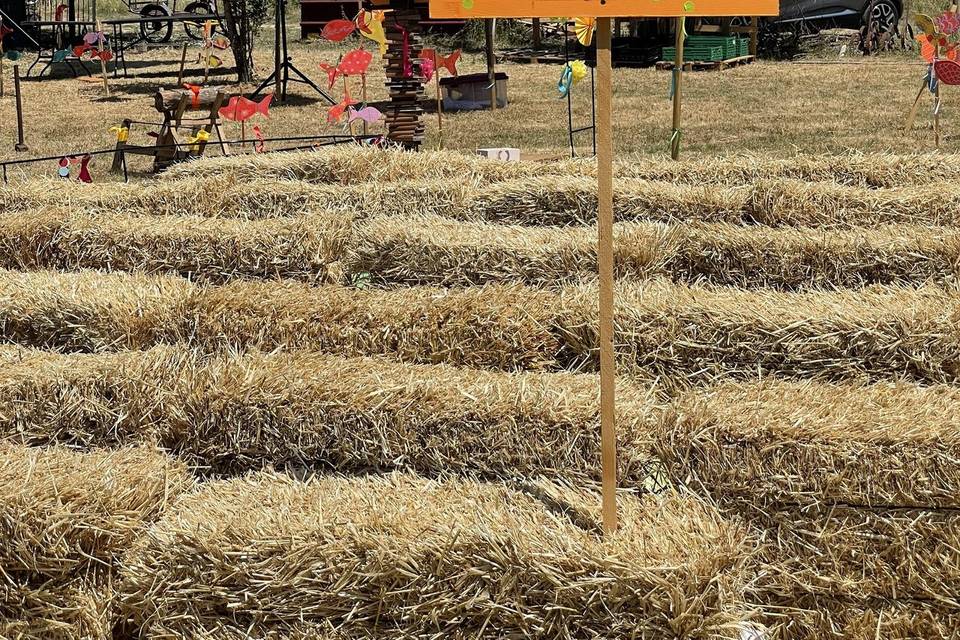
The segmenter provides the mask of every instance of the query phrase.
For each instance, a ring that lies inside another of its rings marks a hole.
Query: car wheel
[[[866,27],[873,28],[875,34],[879,35],[895,31],[900,18],[900,14],[898,6],[891,0],[875,0],[871,3],[868,3],[864,16],[864,23]]]

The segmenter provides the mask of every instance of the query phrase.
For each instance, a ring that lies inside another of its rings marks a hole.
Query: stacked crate
[[[684,62],[697,62],[720,61],[747,55],[749,48],[749,41],[735,36],[701,35],[692,35],[687,37],[684,44]],[[676,47],[663,47],[663,60],[674,60],[676,56]]]

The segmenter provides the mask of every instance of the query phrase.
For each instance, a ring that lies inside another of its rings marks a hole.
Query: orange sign
[[[428,0],[431,18],[519,18],[542,17],[669,17],[692,16],[758,16],[779,14],[779,0]]]

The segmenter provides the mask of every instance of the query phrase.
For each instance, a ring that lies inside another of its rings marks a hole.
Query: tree
[[[223,23],[233,50],[239,82],[252,82],[254,78],[254,70],[253,55],[255,38],[265,23],[269,14],[270,0],[221,0],[223,15]]]

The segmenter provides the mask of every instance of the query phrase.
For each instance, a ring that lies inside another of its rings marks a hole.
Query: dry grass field
[[[397,640],[518,638],[684,640],[960,640],[960,188],[949,97],[945,96],[943,149],[936,153],[926,114],[912,133],[899,129],[922,69],[904,57],[849,64],[764,64],[689,76],[684,161],[667,160],[667,76],[655,71],[617,70],[619,160],[615,180],[617,423],[620,530],[606,537],[600,532],[595,162],[563,158],[565,105],[554,97],[554,67],[508,65],[515,100],[506,112],[449,116],[443,152],[404,153],[349,146],[306,152],[204,158],[150,177],[140,165],[130,185],[105,176],[103,158],[94,167],[95,185],[56,180],[54,163],[15,171],[0,189],[0,638],[14,640]],[[123,117],[148,118],[160,71],[170,71],[170,50],[133,57],[135,77],[115,83],[116,99],[99,100],[96,86],[66,78],[25,84],[32,155],[112,145],[109,128]],[[271,135],[322,133],[323,108],[300,91],[265,126]],[[473,147],[508,143],[559,157],[515,164],[479,159]],[[305,69],[334,54],[316,44],[297,44],[293,54]],[[11,99],[0,100],[2,157],[12,157]]]
[[[751,152],[793,156],[804,153],[930,151],[935,146],[927,100],[913,131],[905,132],[902,127],[924,69],[909,53],[865,60],[857,57],[807,60],[813,64],[762,62],[723,72],[688,74],[684,86],[684,151],[694,156]],[[0,159],[31,155],[53,155],[113,146],[114,136],[108,129],[126,118],[159,123],[152,96],[159,87],[174,85],[180,49],[170,47],[129,54],[130,78],[111,81],[115,97],[105,100],[98,84],[77,81],[62,67],[54,78],[24,83],[25,120],[30,154],[16,154],[13,97],[0,98]],[[446,115],[443,140],[444,148],[469,151],[482,146],[516,146],[527,152],[564,153],[566,148],[566,102],[557,98],[558,65],[507,64],[501,68],[510,75],[510,110],[505,114],[482,112]],[[619,154],[666,155],[669,148],[671,106],[668,96],[670,74],[650,69],[619,69],[615,71],[615,140]],[[311,135],[342,132],[345,127],[327,125],[325,104],[308,87],[294,84],[288,104],[274,108],[272,120],[261,123],[267,136]],[[297,42],[291,49],[296,64],[319,82],[319,61],[334,62],[342,49],[315,42]],[[945,90],[942,112],[945,150],[955,149],[960,136],[954,127],[952,95]],[[272,63],[272,33],[267,28],[261,36],[257,67],[261,78],[269,74]],[[369,82],[371,100],[386,98],[381,64],[373,62]],[[579,125],[589,123],[588,93],[576,92],[575,108]],[[485,69],[481,56],[467,53],[461,65],[462,73]],[[108,157],[94,160],[94,179],[107,181]],[[428,148],[439,145],[435,120],[428,117]],[[131,143],[149,143],[146,126],[133,131]],[[56,166],[25,167],[26,173],[55,175]],[[200,65],[188,66],[187,81],[203,80]],[[145,161],[131,160],[132,169],[142,172],[149,168]],[[239,127],[228,123],[227,136],[239,139]],[[230,83],[229,70],[222,71],[223,83]],[[585,151],[590,141],[583,135],[579,140]],[[188,57],[195,61],[198,49],[193,46]],[[12,178],[23,172],[14,168]]]

